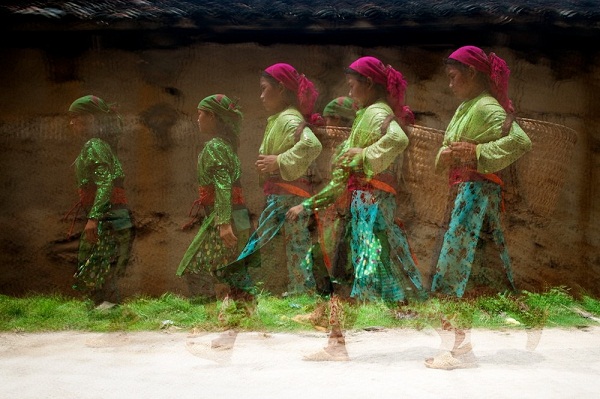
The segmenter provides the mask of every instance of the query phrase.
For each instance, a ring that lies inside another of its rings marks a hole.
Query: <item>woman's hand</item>
[[[452,152],[452,158],[461,162],[466,163],[477,161],[476,152],[476,144],[465,142],[455,142],[451,143],[449,147]]]
[[[258,159],[255,164],[260,173],[268,173],[277,171],[279,168],[277,161],[277,155],[259,155]]]
[[[230,224],[223,224],[219,225],[219,231],[220,237],[226,246],[230,248],[234,248],[237,244],[237,238],[233,232],[232,225]]]
[[[84,229],[85,237],[86,241],[87,241],[94,244],[98,241],[98,220],[92,219],[88,219],[88,220]]]
[[[341,166],[351,167],[355,167],[362,166],[362,156],[363,149],[354,147],[349,149],[343,154],[338,158],[338,161]]]
[[[286,219],[289,221],[294,221],[298,220],[299,215],[303,210],[304,212],[304,206],[301,204],[298,205],[293,207],[288,210],[286,214]]]

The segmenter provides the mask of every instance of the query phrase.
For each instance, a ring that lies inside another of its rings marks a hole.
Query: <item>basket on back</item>
[[[523,201],[520,205],[539,216],[547,216],[553,212],[557,206],[566,177],[577,138],[576,131],[563,125],[532,119],[518,118],[518,122],[532,142],[532,150],[524,155],[515,163],[516,179],[512,184]],[[421,220],[440,225],[444,219],[448,198],[448,182],[446,173],[435,174],[435,157],[442,144],[444,131],[413,125],[407,131],[410,143],[406,150],[403,168],[403,179],[414,209],[415,216]]]
[[[409,195],[407,204],[399,204],[400,209],[412,206],[414,217],[420,220],[440,225],[443,221],[448,198],[448,178],[446,173],[435,174],[435,159],[438,151],[442,144],[444,132],[440,130],[418,125],[410,125],[406,132],[409,139],[409,144],[404,153],[402,173],[403,186]]]
[[[413,125],[408,128],[409,145],[404,153],[402,176],[403,183],[402,188],[408,195],[409,203],[399,205],[404,212],[410,208],[410,213],[419,219],[433,223],[441,224],[444,217],[448,192],[447,176],[443,174],[436,175],[434,169],[436,154],[442,143],[444,132],[439,130],[417,125]],[[324,177],[330,178],[331,159],[336,147],[349,136],[350,128],[326,126],[328,127],[312,127],[313,131],[323,146],[323,151],[317,160],[318,168]]]
[[[348,138],[351,129],[348,127],[326,126],[312,126],[311,129],[322,144],[323,149],[316,161],[317,167],[321,176],[324,180],[322,184],[326,184],[331,178],[331,165],[335,151],[338,145]]]
[[[351,127],[325,126],[311,126],[311,129],[319,140],[324,148],[335,149],[338,145],[349,137]]]
[[[522,206],[539,215],[546,216],[552,213],[556,207],[564,184],[577,138],[576,131],[563,125],[532,119],[518,118],[517,121],[532,141],[532,150],[519,159],[515,164],[516,175],[516,190],[523,201]],[[408,203],[398,205],[406,211],[407,206],[412,208],[412,216],[422,221],[439,225],[443,223],[448,203],[448,177],[446,172],[435,174],[435,159],[443,141],[444,131],[418,125],[410,125],[406,132],[409,139],[409,145],[405,151],[402,170],[403,189],[407,192]],[[315,133],[322,142],[326,156],[320,158],[319,169],[329,174],[331,155],[337,145],[349,135],[349,128],[325,127],[315,128]]]
[[[523,118],[516,119],[532,142],[532,150],[519,159],[516,163],[518,193],[532,212],[542,216],[548,216],[556,209],[567,175],[577,138],[577,133],[572,129],[562,125],[543,121]]]

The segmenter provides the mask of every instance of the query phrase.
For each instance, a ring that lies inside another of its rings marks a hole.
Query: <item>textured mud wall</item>
[[[0,293],[19,295],[32,291],[71,293],[76,243],[64,241],[70,222],[60,220],[77,200],[72,164],[83,143],[74,141],[67,128],[66,110],[73,99],[86,94],[95,94],[118,105],[127,125],[119,146],[119,155],[126,173],[126,187],[137,230],[130,267],[121,285],[126,296],[140,294],[157,295],[169,291],[187,294],[185,281],[175,276],[175,268],[196,231],[181,231],[180,226],[188,221],[188,210],[196,195],[195,161],[203,140],[195,126],[197,102],[204,96],[218,92],[239,98],[245,112],[240,155],[244,170],[242,181],[251,211],[257,216],[262,209],[263,199],[253,167],[267,116],[260,104],[258,81],[261,69],[275,62],[290,62],[313,80],[321,93],[319,108],[332,98],[346,93],[343,70],[356,56],[373,55],[403,71],[409,83],[407,102],[417,114],[417,124],[443,130],[458,104],[449,91],[441,62],[451,49],[389,48],[368,49],[336,46],[258,45],[253,44],[201,45],[174,49],[135,51],[95,48],[71,58],[32,49],[3,50],[0,65],[3,75],[0,106]],[[600,62],[584,62],[572,57],[534,58],[503,48],[490,49],[505,57],[512,70],[511,95],[520,116],[563,124],[579,132],[556,210],[544,217],[534,214],[524,201],[510,203],[505,218],[505,229],[517,282],[523,289],[542,289],[547,285],[564,285],[600,295],[600,231],[596,222],[600,213],[598,201],[600,141],[597,92],[600,87]],[[441,228],[414,211],[416,196],[404,196],[399,213],[403,217],[423,275],[428,280]],[[268,288],[276,293],[284,284],[284,264],[272,264],[262,272]],[[206,276],[203,290],[212,294],[212,280]],[[82,231],[83,220],[77,221],[75,231]]]

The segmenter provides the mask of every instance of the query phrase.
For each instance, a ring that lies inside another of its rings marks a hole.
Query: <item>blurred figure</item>
[[[312,242],[308,226],[310,219],[307,215],[297,223],[286,222],[285,213],[291,206],[296,205],[312,194],[312,183],[308,175],[308,169],[320,153],[322,148],[321,144],[307,124],[315,121],[313,111],[318,95],[313,83],[289,64],[279,63],[266,68],[260,79],[261,94],[260,98],[265,108],[271,115],[268,119],[256,165],[266,198],[266,206],[260,217],[256,231],[252,234],[245,248],[235,262],[220,269],[220,275],[227,281],[248,292],[255,292],[255,287],[245,278],[248,274],[247,268],[261,266],[261,256],[277,256],[271,241],[278,234],[283,234],[285,245],[285,261],[288,277],[288,294],[297,294],[314,291],[316,286],[313,274]]]
[[[197,170],[199,198],[193,204],[203,209],[206,216],[195,237],[183,257],[176,271],[177,276],[186,275],[191,296],[201,295],[195,283],[199,273],[205,271],[213,274],[217,268],[235,260],[243,248],[249,235],[250,227],[249,214],[245,204],[242,188],[240,183],[241,167],[237,152],[243,115],[236,103],[222,93],[205,97],[198,105],[198,126],[200,133],[209,137],[198,157]],[[236,291],[231,295],[236,297]]]
[[[351,262],[344,259],[332,265],[331,278],[333,284],[330,305],[330,321],[331,331],[328,344],[322,351],[309,356],[305,360],[348,360],[343,333],[343,306],[339,298],[349,296],[361,300],[382,299],[389,303],[402,305],[410,298],[421,299],[427,296],[422,286],[421,277],[411,253],[405,234],[396,223],[394,217],[396,206],[396,159],[408,145],[408,139],[403,129],[404,125],[412,121],[412,112],[404,105],[405,81],[401,73],[373,57],[362,57],[353,62],[345,72],[351,96],[360,107],[347,140],[342,143],[333,164],[334,169],[332,181],[316,195],[291,208],[286,215],[289,220],[295,220],[301,215],[325,209],[340,199],[351,215],[343,238],[349,242]]]
[[[356,112],[358,111],[358,105],[356,101],[350,97],[345,96],[341,96],[329,102],[324,109],[322,115],[325,120],[325,126],[346,127],[350,128],[352,125],[356,116]]]
[[[125,176],[120,162],[116,155],[117,143],[122,130],[122,122],[119,115],[103,100],[93,95],[87,95],[74,101],[69,108],[70,126],[77,137],[86,141],[79,155],[74,162],[80,199],[76,209],[83,208],[86,214],[87,222],[80,238],[77,271],[75,275],[76,281],[74,288],[86,292],[97,306],[110,307],[121,300],[116,278],[123,275],[130,255],[133,227],[123,185]]]

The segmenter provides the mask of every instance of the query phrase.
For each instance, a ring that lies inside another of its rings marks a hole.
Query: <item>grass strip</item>
[[[327,329],[327,299],[306,295],[281,298],[267,294],[259,295],[254,304],[205,298],[187,298],[171,293],[167,293],[157,298],[145,297],[130,298],[118,306],[103,310],[96,310],[91,301],[71,298],[63,295],[40,295],[34,294],[24,297],[13,297],[0,295],[0,332],[38,332],[71,330],[100,332],[121,331],[157,331],[163,329],[174,329],[202,331],[221,331],[232,328],[244,331],[292,332],[315,331],[315,326],[304,317],[318,308],[322,310],[320,331]],[[497,329],[513,329],[553,327],[565,328],[595,326],[600,325],[600,300],[589,295],[574,298],[565,287],[554,287],[543,292],[535,293],[525,291],[518,295],[505,293],[464,300],[433,298],[400,308],[381,302],[344,303],[344,325],[347,330],[354,330],[378,328],[403,328],[420,329],[437,326],[441,315],[450,315],[458,324],[463,323],[474,328]]]

